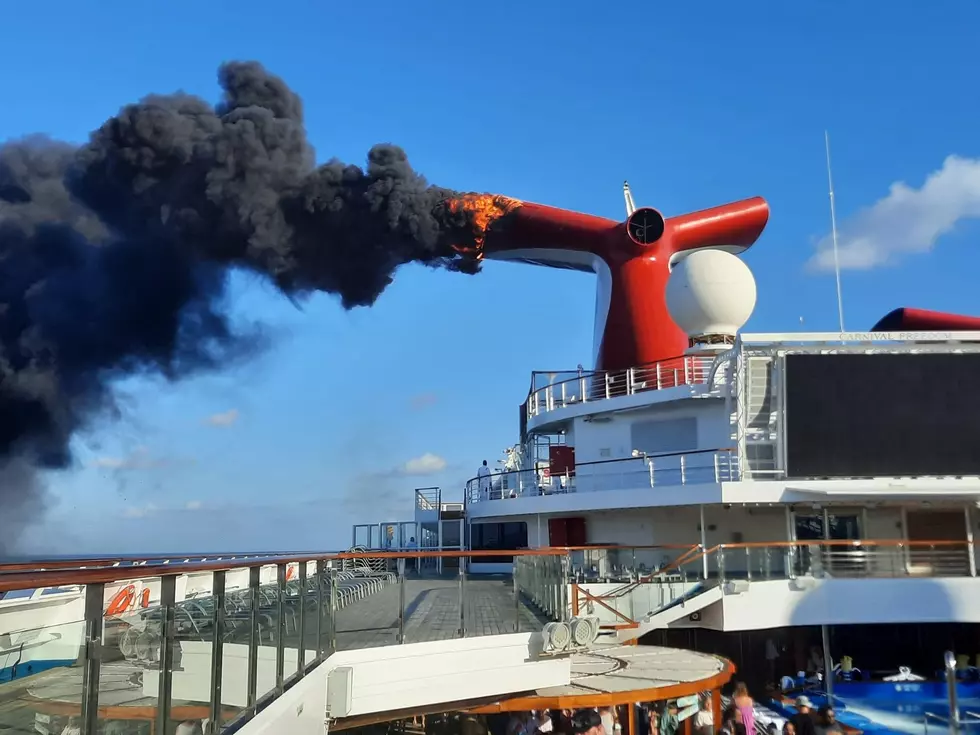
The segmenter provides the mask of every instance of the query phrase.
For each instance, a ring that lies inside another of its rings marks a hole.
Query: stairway
[[[639,638],[650,631],[666,628],[672,623],[701,610],[722,599],[723,593],[722,587],[716,583],[707,585],[703,583],[679,596],[655,611],[646,616],[638,622],[638,627],[619,631],[617,635],[621,642]]]
[[[776,413],[773,409],[777,398],[777,389],[773,376],[773,358],[769,356],[750,356],[745,358],[744,391],[740,401],[739,436],[744,442],[744,479],[771,476],[777,468],[777,446]]]

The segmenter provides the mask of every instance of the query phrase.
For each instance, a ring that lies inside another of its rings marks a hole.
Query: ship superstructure
[[[0,569],[0,714],[26,731],[87,735],[219,732],[317,734],[456,710],[479,732],[487,714],[620,706],[630,734],[640,732],[636,704],[672,701],[686,721],[702,708],[720,722],[722,695],[737,666],[759,691],[786,672],[821,675],[827,688],[879,663],[862,660],[862,639],[893,676],[883,679],[890,696],[909,697],[941,685],[914,677],[907,651],[919,649],[926,666],[938,665],[946,646],[950,692],[968,703],[978,687],[955,679],[975,677],[976,627],[980,614],[974,530],[980,493],[980,392],[973,383],[980,363],[980,322],[920,311],[896,310],[868,333],[758,334],[741,331],[756,305],[755,278],[738,257],[764,230],[769,208],[760,197],[669,219],[635,204],[626,186],[627,220],[621,223],[513,200],[487,228],[480,256],[594,271],[598,278],[594,368],[533,374],[512,448],[458,492],[416,488],[413,518],[355,525],[351,550],[276,556],[22,564]],[[781,726],[777,714],[759,711],[756,721]],[[41,620],[34,609],[60,609]]]
[[[654,209],[636,207],[626,185],[627,222],[604,229],[550,212],[522,230],[487,237],[488,257],[516,258],[539,265],[576,263],[588,239],[599,280],[596,341],[597,369],[532,374],[531,388],[522,406],[518,441],[501,469],[465,484],[465,537],[471,550],[564,547],[575,548],[568,584],[573,607],[595,613],[625,641],[659,631],[661,640],[689,640],[672,631],[756,632],[773,643],[783,670],[795,671],[806,655],[822,625],[980,623],[980,609],[968,601],[980,595],[974,534],[980,515],[980,455],[973,448],[980,431],[980,328],[975,320],[908,309],[890,313],[873,331],[848,333],[742,333],[755,305],[756,287],[750,270],[735,254],[751,244],[764,228],[768,209],[759,198],[666,220]],[[609,298],[638,261],[653,274],[643,308],[605,306],[631,297],[628,288]],[[503,556],[472,565],[473,572],[500,573],[510,569],[511,558]],[[858,646],[862,635],[834,629],[844,647]],[[745,638],[714,639],[715,650],[737,649]],[[683,236],[708,232],[703,241]]]

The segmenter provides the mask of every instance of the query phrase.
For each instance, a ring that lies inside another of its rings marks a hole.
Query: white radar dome
[[[692,339],[710,335],[733,336],[747,322],[755,307],[757,294],[756,285],[752,272],[740,258],[723,250],[707,249],[693,252],[674,265],[666,287],[666,304],[671,318]]]

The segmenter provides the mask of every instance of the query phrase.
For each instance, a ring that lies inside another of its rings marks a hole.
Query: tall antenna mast
[[[628,182],[624,181],[623,189],[626,208],[627,216],[631,215],[635,212],[636,208],[631,192]]]
[[[838,248],[838,240],[835,209],[835,198],[831,170],[831,163],[829,139],[829,132],[825,130],[825,141],[831,220],[834,263],[836,283],[836,292],[839,322],[839,329],[841,333],[845,332],[842,297],[841,276]]]

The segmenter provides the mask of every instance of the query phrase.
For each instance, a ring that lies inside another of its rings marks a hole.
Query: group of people
[[[783,730],[783,735],[843,735],[843,729],[837,721],[833,707],[826,704],[815,711],[809,698],[805,696],[800,696],[795,700],[796,712],[785,724]]]
[[[827,704],[814,711],[812,703],[807,696],[800,696],[795,701],[796,712],[785,721],[782,730],[782,735],[844,735],[843,729],[837,721],[833,708]],[[737,683],[730,704],[724,711],[720,731],[722,735],[767,735],[757,724],[755,718],[755,703],[744,683]]]
[[[637,733],[629,732],[629,706],[613,707],[603,707],[575,710],[548,710],[511,714],[505,735],[678,735],[681,731],[681,722],[676,700],[663,703],[641,703],[636,705]],[[699,697],[699,708],[692,718],[692,735],[714,735],[714,726],[710,695]]]

